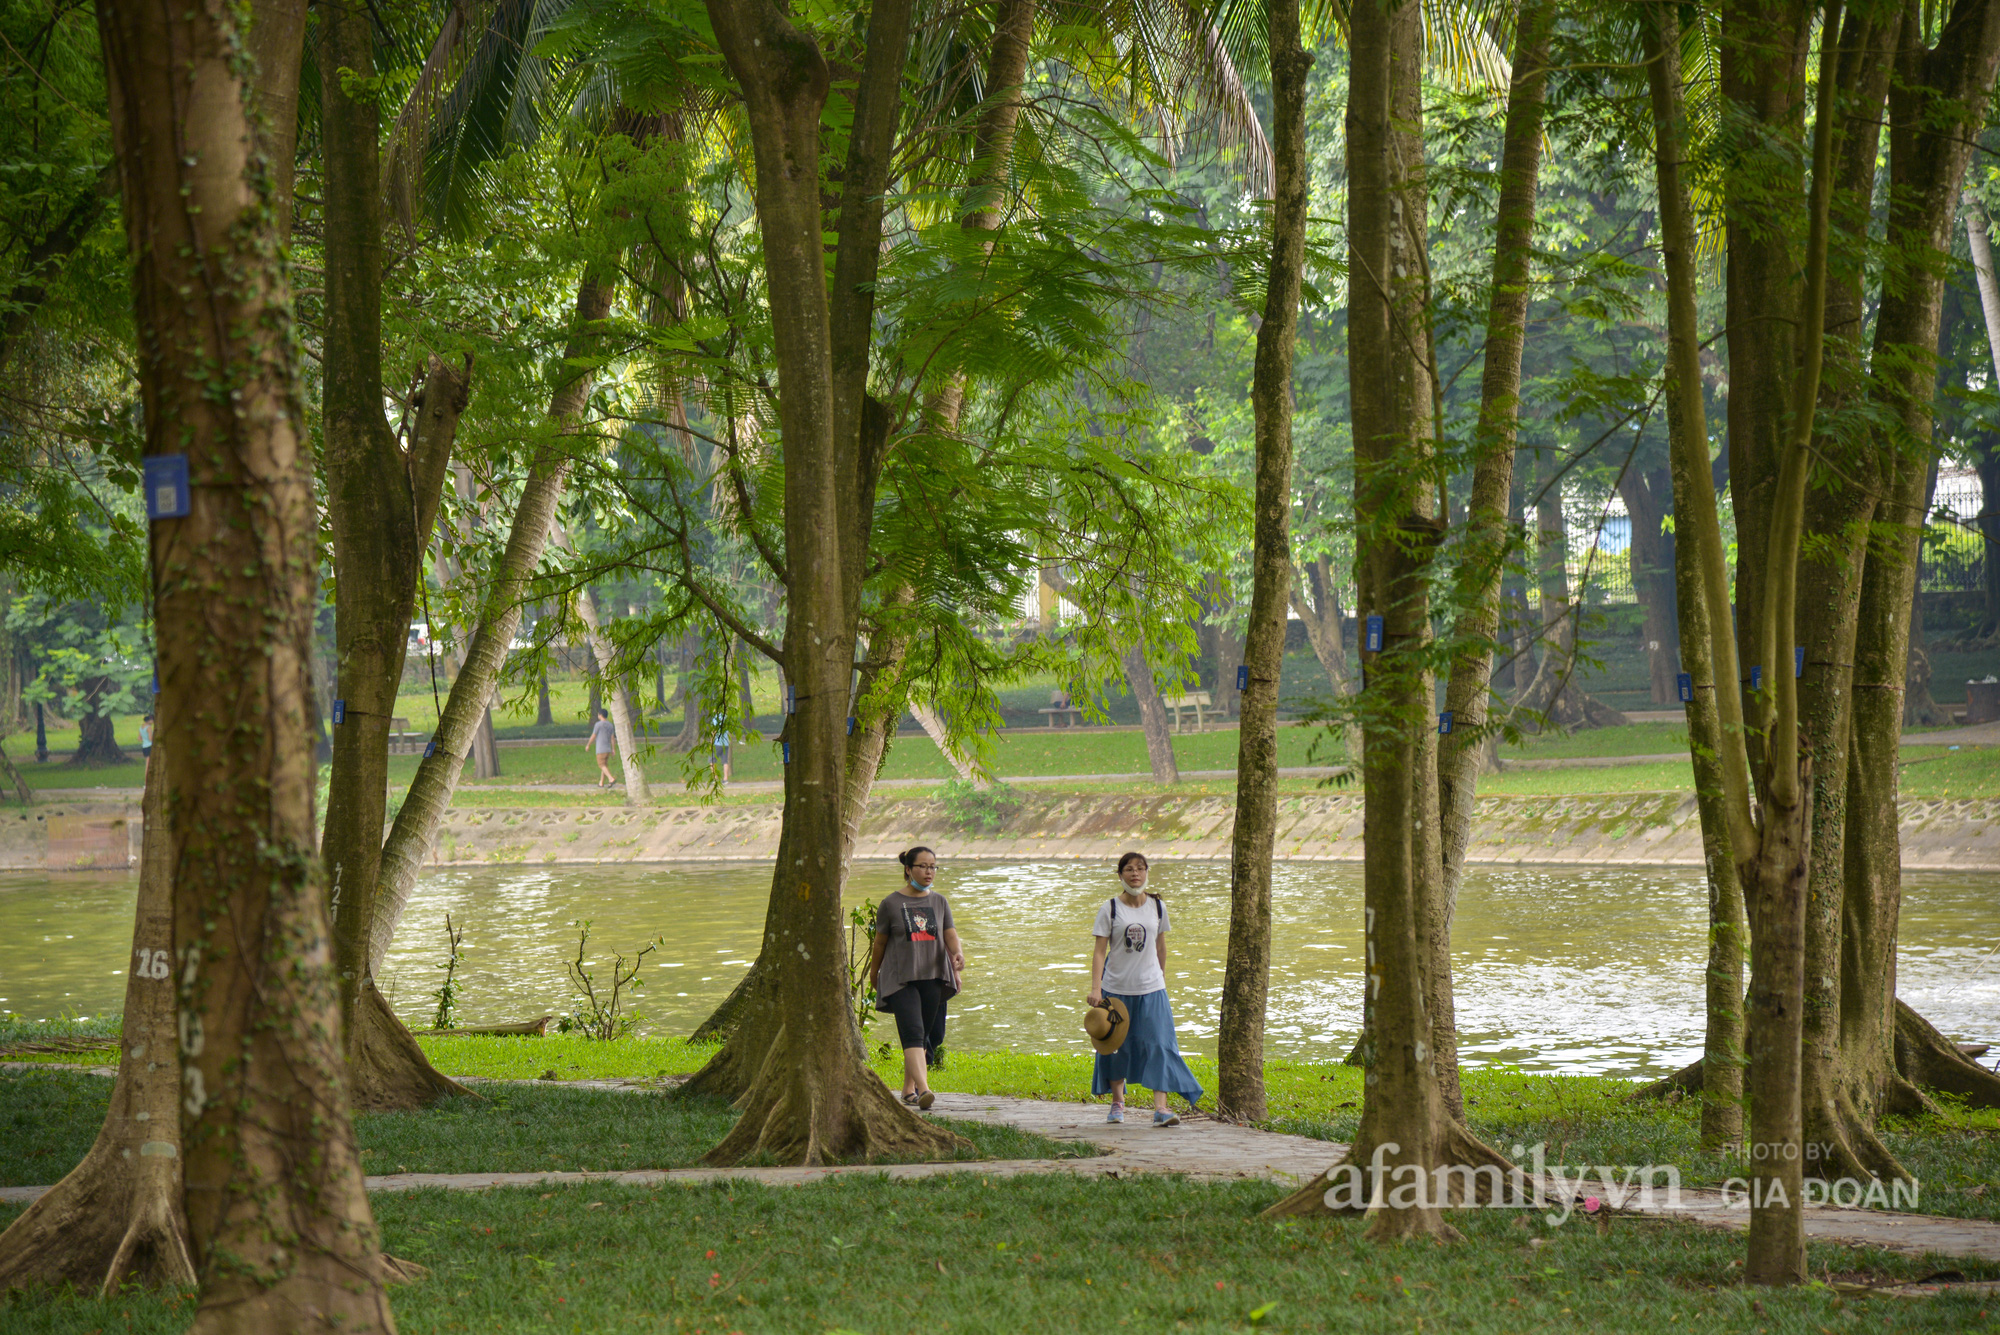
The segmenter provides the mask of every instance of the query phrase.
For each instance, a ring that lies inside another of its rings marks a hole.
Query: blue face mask
[[[907,883],[911,889],[921,892],[927,888],[924,885],[913,878],[910,878]]]

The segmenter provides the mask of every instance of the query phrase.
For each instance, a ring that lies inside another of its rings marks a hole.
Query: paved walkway
[[[1006,1125],[1057,1141],[1095,1146],[1097,1158],[983,1161],[891,1165],[472,1174],[406,1173],[368,1177],[369,1191],[461,1190],[602,1183],[651,1186],[746,1179],[772,1185],[798,1185],[836,1176],[873,1173],[899,1180],[968,1173],[988,1177],[1064,1174],[1114,1178],[1164,1172],[1206,1181],[1258,1178],[1293,1187],[1314,1177],[1344,1153],[1347,1146],[1300,1136],[1258,1131],[1195,1114],[1175,1128],[1154,1129],[1149,1110],[1135,1105],[1126,1124],[1106,1124],[1103,1105],[940,1092],[932,1115]],[[2000,1223],[1927,1215],[1819,1206],[1806,1211],[1806,1233],[1816,1241],[2000,1262]],[[1748,1226],[1748,1210],[1740,1201],[1730,1206],[1719,1192],[1688,1189],[1669,1199],[1664,1191],[1620,1204],[1624,1213],[1686,1220],[1707,1227],[1739,1230]],[[564,1083],[567,1088],[643,1090],[659,1087],[647,1080],[586,1080]],[[0,1201],[28,1203],[49,1189],[45,1186],[0,1188]],[[1541,1181],[1546,1198],[1554,1201],[1573,1185]],[[46,1064],[8,1062],[1,1069],[48,1069]],[[1577,1194],[1610,1194],[1594,1184],[1576,1188]],[[110,1077],[111,1067],[81,1068]]]

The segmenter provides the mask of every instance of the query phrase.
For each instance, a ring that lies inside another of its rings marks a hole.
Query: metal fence
[[[1983,490],[1977,474],[1969,470],[1940,471],[1932,508],[1923,538],[1922,591],[1928,593],[1974,592],[1984,589],[1986,544],[1976,522],[1984,507]]]

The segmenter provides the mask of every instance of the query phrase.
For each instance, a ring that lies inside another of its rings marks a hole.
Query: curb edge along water
[[[949,847],[955,859],[1100,859],[1138,846],[1165,860],[1220,860],[1229,857],[1234,798],[1163,794],[1082,796],[1019,790],[1021,804],[993,829],[968,828],[952,819],[938,798],[887,797],[872,804],[855,851],[865,860],[886,859],[915,843]],[[648,808],[455,808],[446,815],[430,865],[443,867],[622,864],[768,860],[775,855],[782,807],[775,801],[746,805]],[[1481,798],[1468,859],[1475,864],[1702,866],[1699,825],[1693,794],[1657,792],[1591,796]],[[56,803],[0,815],[0,870],[121,871],[136,866],[142,826],[136,802]],[[1938,799],[1901,802],[1902,865],[1909,870],[2000,871],[2000,799]],[[1360,861],[1362,801],[1356,794],[1307,794],[1282,797],[1275,854],[1283,861]]]

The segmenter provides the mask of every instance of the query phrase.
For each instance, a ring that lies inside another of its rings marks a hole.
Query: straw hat
[[[1086,1033],[1096,1051],[1104,1055],[1112,1055],[1120,1049],[1129,1033],[1129,1014],[1124,1003],[1115,997],[1106,997],[1104,1006],[1091,1008],[1086,1012],[1083,1022]]]

